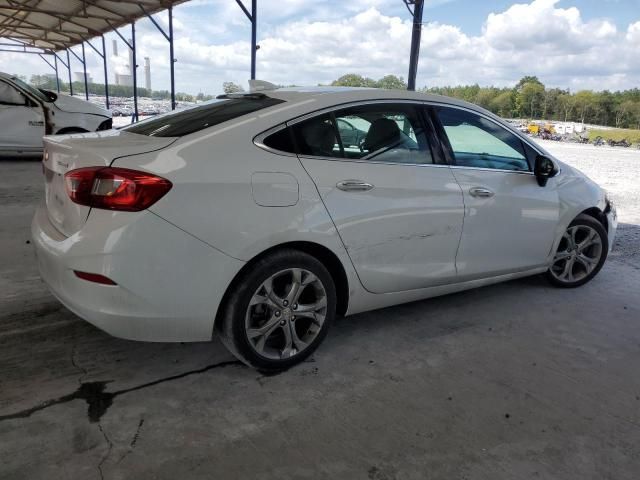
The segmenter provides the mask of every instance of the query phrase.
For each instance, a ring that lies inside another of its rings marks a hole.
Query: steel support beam
[[[86,63],[84,47],[84,43],[81,44],[82,48],[82,57],[81,57],[77,54],[70,48],[67,50],[67,54],[69,51],[83,66],[84,77],[85,89],[85,96],[87,101],[88,99],[87,77],[86,72]],[[69,61],[69,70],[71,66],[71,65]],[[71,79],[71,69],[70,71],[70,81]]]
[[[165,38],[169,43],[169,54],[171,89],[171,107],[174,111],[176,105],[175,98],[175,80],[174,63],[177,61],[174,57],[173,30],[173,19],[172,6],[168,6],[168,21],[169,33],[165,32],[164,30],[151,15],[147,13],[142,5],[139,5],[141,9],[157,29]]]
[[[0,52],[12,53],[29,54],[43,55],[44,54],[49,54],[51,53],[45,52],[29,51],[25,51],[9,49],[4,48],[0,47]]]
[[[132,50],[132,55],[133,65],[131,66],[132,70],[133,84],[134,110],[133,119],[138,122],[138,110],[137,87],[137,59],[136,44],[135,27],[135,23],[131,23],[132,42],[131,46]]]
[[[66,50],[67,60],[67,67],[68,71],[69,85],[70,95],[73,96],[73,86],[72,81],[71,66],[69,53],[69,49]]]
[[[172,6],[169,6],[168,10],[169,28],[169,36],[170,64],[170,71],[171,93],[171,107],[174,111],[176,107],[175,92],[175,78],[174,65],[176,61],[174,54],[174,42],[173,21]]]
[[[60,87],[58,73],[57,55],[55,55],[55,53],[50,54],[53,56],[53,60],[54,60],[53,64],[42,55],[44,54],[38,53],[38,54],[42,60],[46,63],[54,70],[56,79],[56,84],[57,92],[60,93]]]
[[[82,57],[83,73],[84,77],[85,93],[85,99],[87,100],[89,99],[88,84],[86,65],[85,47],[83,42],[82,44],[81,42],[82,52]]]
[[[104,35],[101,36],[102,44],[102,56],[103,62],[105,93],[105,98],[106,108],[109,109],[110,107],[109,97],[108,80],[107,58],[107,54],[105,42]]]
[[[251,9],[250,13],[241,0],[236,0],[236,2],[245,14],[251,23],[251,80],[255,79],[256,73],[256,55],[259,48],[257,44],[257,0],[252,0]]]
[[[422,26],[423,12],[424,0],[418,0],[412,1],[404,0],[408,8],[410,4],[413,4],[413,24],[411,44],[408,80],[408,90],[415,91],[418,62],[420,47],[421,32]]]
[[[54,58],[67,68],[68,64],[64,62],[64,61],[61,57],[60,58],[56,52],[53,52]]]
[[[258,47],[257,44],[257,0],[252,0],[252,4],[251,27],[252,31],[251,36],[251,79],[255,81],[256,75],[256,56]]]
[[[44,58],[43,54],[39,53],[40,58],[46,63],[54,70],[56,77],[57,90],[59,94],[59,88],[58,73],[56,56],[54,55],[53,57],[54,61],[53,65],[45,56]]]
[[[53,69],[55,70],[55,66],[44,57],[43,54],[39,54],[40,58],[46,63]]]
[[[107,58],[106,48],[105,43],[104,37],[105,36],[101,35],[102,47],[102,51],[98,50],[89,40],[85,40],[85,41],[103,61],[103,66],[105,86],[105,98],[106,108],[109,109],[108,79]]]
[[[133,22],[131,25],[132,36],[131,43],[127,40],[124,37],[117,29],[113,30],[121,39],[132,51],[132,59],[133,63],[132,68],[133,92],[134,102],[134,112],[132,116],[132,119],[138,120],[137,88],[137,63],[136,52],[135,29],[135,25]]]
[[[60,81],[58,73],[58,68],[57,55],[54,55],[54,63],[56,79],[56,84],[57,92],[59,95],[60,91]]]

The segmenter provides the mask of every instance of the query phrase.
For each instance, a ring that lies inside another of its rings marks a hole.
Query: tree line
[[[622,91],[612,92],[608,90],[599,91],[583,90],[573,93],[566,89],[548,88],[535,76],[524,76],[513,88],[481,87],[477,84],[472,85],[422,88],[420,92],[437,94],[456,98],[476,104],[502,117],[553,120],[595,124],[623,128],[633,128],[640,129],[640,89],[636,88]],[[403,78],[389,75],[377,80],[354,74],[347,74],[332,82],[331,85],[342,86],[406,89],[407,85]]]
[[[640,129],[640,88],[612,92],[608,90],[599,91],[583,90],[573,93],[566,89],[548,88],[535,76],[525,76],[513,87],[481,87],[477,84],[471,85],[422,88],[419,92],[438,94],[456,98],[474,103],[503,117],[565,121],[594,124],[622,128],[633,128]],[[407,85],[403,78],[392,75],[387,75],[377,80],[355,74],[347,74],[330,83],[334,86],[341,86],[398,89],[406,89]],[[32,75],[29,82],[36,87],[55,90],[56,85],[55,77],[44,75]],[[133,86],[109,84],[109,96],[129,98],[133,96]],[[165,100],[170,99],[170,92],[166,90],[157,90],[149,91],[145,88],[137,87],[138,96]],[[201,93],[194,95],[180,92],[176,94],[176,101],[194,102],[212,100],[214,96]],[[88,83],[89,94],[104,95],[104,84]],[[242,92],[242,87],[231,82],[224,82],[223,89],[225,93]],[[84,82],[73,82],[73,93],[84,93]],[[61,88],[68,93],[68,84],[59,79]]]

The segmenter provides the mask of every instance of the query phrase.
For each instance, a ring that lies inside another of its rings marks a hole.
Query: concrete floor
[[[322,347],[307,363],[279,375],[266,377],[235,362],[218,342],[207,344],[143,344],[112,338],[71,314],[48,293],[38,277],[29,238],[29,222],[42,193],[39,162],[0,160],[0,453],[0,479],[228,479],[488,479],[636,479],[640,477],[640,234],[637,195],[626,196],[622,183],[608,185],[623,207],[621,234],[614,253],[597,278],[584,287],[570,291],[555,289],[536,277],[338,320]],[[640,182],[640,155],[621,179]],[[602,172],[590,175],[610,181],[605,165]]]

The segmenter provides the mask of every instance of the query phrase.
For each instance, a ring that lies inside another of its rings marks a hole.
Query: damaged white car
[[[205,341],[217,333],[236,356],[259,369],[283,369],[303,360],[322,342],[334,318],[541,273],[554,285],[573,288],[591,280],[604,264],[616,231],[616,213],[604,190],[578,171],[564,164],[498,117],[474,105],[454,99],[396,90],[321,88],[295,88],[226,95],[212,102],[144,121],[124,128],[79,137],[46,137],[43,163],[47,202],[37,212],[31,227],[41,275],[57,298],[79,316],[117,337],[149,341]]]
[[[112,119],[109,111],[87,101],[46,90],[34,88],[15,76],[0,72],[0,156],[37,155],[41,154],[43,149],[43,136],[48,135],[91,132],[111,129]]]

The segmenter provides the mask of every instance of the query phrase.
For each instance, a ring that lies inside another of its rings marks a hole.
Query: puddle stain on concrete
[[[81,383],[77,390],[72,393],[53,399],[48,400],[36,406],[11,414],[0,416],[0,422],[7,420],[11,420],[29,417],[35,413],[44,410],[53,406],[70,402],[77,399],[84,400],[88,406],[87,414],[88,418],[91,423],[97,423],[110,407],[116,397],[163,383],[183,378],[192,375],[204,373],[210,370],[232,366],[237,366],[244,365],[239,361],[227,361],[209,365],[202,368],[163,378],[149,382],[133,387],[112,392],[105,392],[107,384],[112,381],[105,381],[85,382]]]

